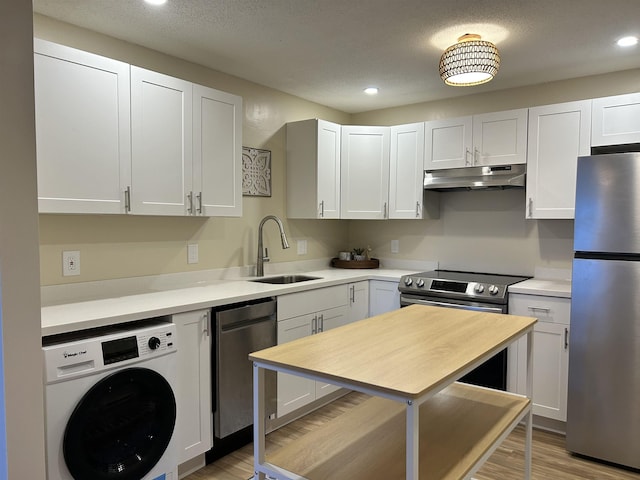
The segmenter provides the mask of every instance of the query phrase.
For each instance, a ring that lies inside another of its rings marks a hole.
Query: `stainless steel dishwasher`
[[[214,375],[213,383],[215,390],[213,394],[214,426],[215,438],[222,439],[253,425],[253,369],[248,357],[249,353],[276,345],[276,298],[266,298],[252,301],[229,305],[213,310],[215,323],[214,343],[215,347],[212,352],[212,371]],[[273,374],[267,378],[267,392],[269,400],[267,416],[276,412],[276,378]]]

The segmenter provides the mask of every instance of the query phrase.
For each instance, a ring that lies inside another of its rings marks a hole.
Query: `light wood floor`
[[[609,480],[640,480],[640,473],[614,467],[571,455],[565,449],[563,436],[534,429],[532,472],[532,480],[566,480],[570,479]],[[344,397],[268,435],[267,440],[267,452],[296,439],[318,426],[340,415],[366,398],[363,394],[351,393]],[[524,437],[522,428],[517,428],[502,444],[478,473],[474,477],[479,480],[521,480],[523,476],[523,455]],[[186,480],[246,480],[253,477],[252,445],[248,445],[186,477]],[[380,479],[385,479],[384,472],[381,472]]]

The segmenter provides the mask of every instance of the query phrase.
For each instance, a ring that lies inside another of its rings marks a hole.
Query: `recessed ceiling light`
[[[628,47],[636,45],[638,42],[638,38],[634,36],[627,36],[621,38],[617,41],[617,45],[623,47]]]
[[[368,95],[376,95],[379,91],[380,90],[376,87],[368,87],[364,89],[364,93],[365,93]]]
[[[146,3],[153,5],[162,5],[166,3],[168,1],[166,0],[145,0]]]

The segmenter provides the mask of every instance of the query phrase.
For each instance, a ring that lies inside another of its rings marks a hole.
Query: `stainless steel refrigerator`
[[[572,285],[567,434],[566,444],[569,451],[635,468],[640,468],[640,152],[578,157]]]

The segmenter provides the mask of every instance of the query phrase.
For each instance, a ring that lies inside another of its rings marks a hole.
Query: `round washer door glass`
[[[157,372],[144,368],[130,368],[115,372],[96,383],[80,400],[67,423],[63,441],[64,458],[70,473],[77,480],[140,480],[155,466],[165,452],[173,433],[176,417],[175,396],[167,380]]]

